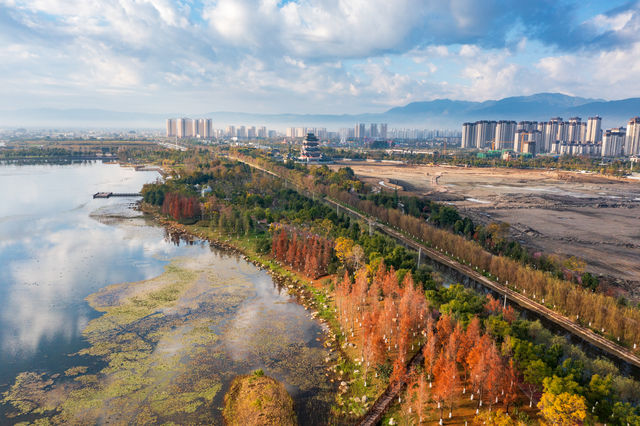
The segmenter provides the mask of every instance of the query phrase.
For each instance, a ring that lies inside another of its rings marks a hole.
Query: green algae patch
[[[221,402],[222,396],[216,401],[224,382],[230,381],[234,367],[226,361],[217,329],[246,299],[255,295],[252,283],[237,279],[238,271],[229,266],[220,271],[220,259],[210,253],[206,255],[187,259],[174,259],[160,276],[144,281],[109,286],[86,298],[89,304],[104,315],[90,321],[82,333],[90,345],[76,354],[100,358],[106,364],[97,372],[82,366],[70,367],[58,378],[41,373],[27,372],[20,374],[13,385],[3,396],[2,402],[12,407],[14,418],[21,415],[40,416],[34,422],[45,424],[89,424],[100,423],[139,424],[159,422],[164,423],[211,423],[215,418],[215,406]]]
[[[14,406],[20,412],[31,412],[37,414],[55,409],[55,405],[51,402],[47,391],[51,389],[54,381],[48,377],[47,379],[43,373],[25,372],[18,375],[15,382],[8,391],[3,394],[3,403],[8,403]]]
[[[87,372],[88,368],[89,367],[83,366],[76,366],[71,368],[70,368],[65,371],[65,376],[76,376],[79,374],[83,374]]]
[[[40,388],[43,398],[33,405],[21,407],[8,400],[18,414],[29,414],[29,420],[46,424],[87,424],[106,423],[129,424],[223,424],[223,392],[237,375],[259,367],[286,384],[296,398],[296,411],[301,419],[310,416],[315,424],[325,424],[334,397],[333,388],[327,377],[325,361],[328,351],[319,344],[313,344],[316,336],[309,327],[313,324],[307,311],[292,302],[268,276],[257,274],[254,266],[233,256],[207,254],[199,256],[174,259],[160,276],[147,280],[109,286],[86,298],[90,305],[104,314],[89,323],[82,332],[90,346],[78,352],[84,365],[88,356],[97,357],[105,365],[98,370],[69,369],[67,374]],[[271,402],[268,397],[253,399],[254,408],[260,409]],[[52,400],[49,392],[65,395],[54,404],[39,401]],[[52,379],[43,374],[41,381]],[[22,391],[18,390],[13,395],[19,397]]]
[[[230,426],[275,425],[297,425],[292,398],[287,392],[283,384],[269,377],[255,373],[251,375],[239,376],[234,379],[224,399],[225,403],[223,414],[226,424]]]

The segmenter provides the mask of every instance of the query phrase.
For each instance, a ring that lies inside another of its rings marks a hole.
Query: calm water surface
[[[237,265],[238,278],[254,285],[253,295],[237,309],[228,313],[227,323],[249,334],[268,318],[290,319],[304,346],[317,349],[322,328],[309,317],[308,313],[277,288],[269,275],[238,258],[220,253],[203,243],[177,245],[167,238],[165,230],[151,223],[132,210],[130,198],[92,199],[92,194],[99,191],[137,192],[144,183],[153,181],[160,176],[155,172],[138,172],[112,164],[91,162],[71,165],[22,165],[0,164],[0,393],[6,390],[21,371],[34,371],[54,374],[78,364],[77,356],[68,356],[87,346],[81,334],[88,321],[100,315],[85,302],[85,297],[110,284],[143,280],[160,275],[170,259],[179,256],[213,256],[220,261],[221,269]],[[269,364],[278,365],[271,373],[286,384],[298,407],[299,419],[305,418],[300,407],[309,407],[309,399],[323,384],[300,391],[287,378],[294,374],[272,357],[282,357],[281,348],[276,354],[262,353],[242,339],[223,342],[239,373],[245,373],[253,368],[263,367],[269,375]],[[274,340],[291,332],[285,325],[272,330]],[[0,419],[7,408],[0,406]],[[317,380],[322,380],[324,374],[319,372]]]

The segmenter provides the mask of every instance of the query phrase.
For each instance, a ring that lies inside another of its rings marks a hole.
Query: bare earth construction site
[[[587,263],[587,271],[604,276],[619,289],[623,289],[636,300],[640,294],[640,179],[617,179],[591,174],[551,170],[526,170],[495,168],[468,168],[447,166],[407,165],[378,162],[345,162],[331,167],[335,168],[350,166],[363,181],[387,191],[398,185],[399,194],[426,196],[432,200],[451,204],[457,207],[462,215],[471,217],[476,223],[506,222],[510,224],[511,236],[530,248],[544,253],[578,257]]]

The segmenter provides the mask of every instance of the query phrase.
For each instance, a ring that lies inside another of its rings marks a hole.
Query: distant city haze
[[[442,100],[415,102],[399,107],[394,107],[380,113],[342,114],[305,114],[301,113],[269,114],[224,111],[187,114],[176,112],[161,113],[122,111],[113,111],[101,109],[60,109],[42,108],[9,110],[0,114],[0,126],[13,128],[24,127],[51,128],[55,129],[78,128],[155,129],[165,135],[167,118],[202,118],[211,119],[211,129],[224,129],[228,126],[265,127],[284,133],[291,127],[319,127],[334,131],[347,127],[352,128],[357,123],[387,123],[390,128],[415,128],[446,129],[459,131],[463,122],[482,120],[546,121],[551,117],[582,117],[601,116],[601,129],[623,127],[630,118],[640,114],[640,98],[607,101],[575,97],[554,93],[542,93],[533,95],[481,102]],[[185,128],[185,134],[194,130]]]
[[[348,0],[270,1],[248,0],[149,0],[145,2],[64,0],[43,1],[15,0],[0,4],[0,126],[46,125],[122,125],[163,128],[165,117],[208,116],[219,125],[260,123],[274,128],[301,125],[335,127],[356,122],[388,122],[391,127],[408,122],[430,127],[459,128],[459,121],[486,119],[544,120],[554,116],[602,116],[605,128],[620,125],[638,113],[635,100],[616,106],[621,123],[609,123],[611,111],[595,108],[588,112],[568,111],[589,103],[640,97],[637,69],[640,65],[639,3],[620,0],[568,1],[452,1],[412,0],[355,2]],[[392,109],[424,101],[444,100],[483,102],[538,93],[559,93],[570,96],[571,103],[527,117],[477,117],[459,112],[469,106],[440,101],[417,119],[409,110],[401,113]],[[219,112],[233,112],[267,116],[270,120],[227,116]],[[281,117],[292,114],[310,114],[309,120],[297,116]]]

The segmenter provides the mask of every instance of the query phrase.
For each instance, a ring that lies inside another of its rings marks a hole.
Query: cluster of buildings
[[[166,137],[187,138],[203,138],[207,139],[212,137],[212,120],[208,118],[193,119],[187,118],[169,118],[166,122]]]
[[[371,123],[367,128],[365,124],[359,124],[352,128],[341,128],[339,131],[339,137],[343,140],[362,140],[366,139],[381,140],[420,141],[432,140],[440,138],[444,138],[451,139],[460,138],[460,134],[459,130],[439,129],[399,128],[394,128],[388,129],[387,123]]]
[[[244,140],[274,138],[278,135],[275,130],[269,130],[264,126],[259,127],[253,126],[235,126],[231,125],[226,127],[226,130],[220,129],[214,129],[212,126],[212,119],[208,118],[193,119],[187,118],[169,118],[166,122],[166,137],[184,139],[182,138],[220,139],[224,138]]]
[[[487,148],[495,150],[512,150],[518,153],[526,153],[534,155],[538,153],[547,153],[565,155],[590,155],[607,157],[636,156],[640,154],[640,117],[635,117],[630,120],[626,129],[624,127],[611,129],[605,131],[601,130],[601,117],[595,116],[583,122],[580,117],[574,117],[565,122],[561,117],[552,118],[546,122],[524,121],[519,122],[506,120],[494,121],[483,120],[472,123],[464,123],[462,127],[461,148]]]
[[[389,130],[388,135],[388,139],[410,141],[424,141],[442,139],[459,140],[461,135],[459,130],[443,129],[427,129],[405,128],[394,128]]]
[[[254,126],[238,126],[230,125],[226,127],[225,132],[221,131],[217,134],[215,136],[219,138],[229,138],[231,139],[236,138],[239,140],[246,140],[259,139],[274,138],[278,135],[275,130],[270,130],[263,126],[258,127]]]
[[[364,123],[359,123],[354,126],[356,127],[346,128],[341,128],[338,133],[339,138],[342,140],[357,140],[361,141],[368,140],[386,140],[388,137],[388,127],[387,123],[370,123],[368,126]]]
[[[290,138],[306,138],[308,134],[312,134],[318,138],[322,140],[328,139],[330,135],[326,128],[312,127],[290,127],[286,129],[285,137]]]

